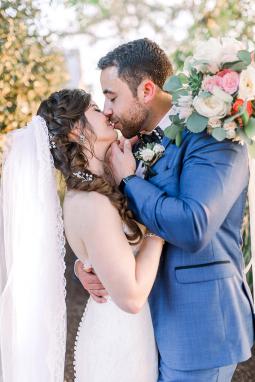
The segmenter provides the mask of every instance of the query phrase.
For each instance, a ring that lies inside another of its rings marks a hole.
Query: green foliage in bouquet
[[[195,68],[192,68],[190,72],[190,75],[188,79],[188,83],[190,90],[191,88],[192,96],[197,96],[201,87],[202,81],[202,73],[198,72]]]
[[[255,53],[240,49],[241,43],[235,39],[220,40],[212,39],[200,44],[194,55],[187,60],[185,72],[172,76],[166,81],[164,89],[172,94],[172,108],[170,116],[170,124],[165,134],[179,146],[181,142],[181,132],[186,128],[193,133],[199,133],[205,130],[217,140],[230,139],[234,141],[241,141],[247,144],[251,156],[255,158],[255,78],[255,70],[250,57]],[[233,48],[233,53],[230,49],[225,59],[221,55],[228,44]],[[215,59],[210,60],[210,43],[216,50]],[[203,48],[205,52],[205,58],[203,58]]]

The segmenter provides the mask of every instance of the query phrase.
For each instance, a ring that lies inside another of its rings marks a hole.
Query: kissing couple
[[[76,275],[91,295],[80,324],[75,347],[75,382],[231,382],[237,363],[249,359],[254,339],[252,298],[245,279],[240,235],[249,177],[247,146],[226,140],[219,142],[205,132],[194,134],[184,129],[180,146],[175,145],[164,133],[171,114],[172,96],[162,88],[166,80],[172,73],[172,66],[165,52],[155,43],[145,38],[123,44],[101,58],[98,64],[101,74],[101,85],[105,98],[104,111],[100,110],[89,94],[79,89],[58,91],[42,102],[36,115],[26,127],[9,134],[3,163],[1,197],[1,362],[2,382],[63,382],[66,338],[64,259],[64,229],[67,240],[78,259],[75,265]],[[63,207],[63,219],[55,182],[55,169],[59,170],[67,184]],[[124,138],[119,142],[116,130],[120,130]]]

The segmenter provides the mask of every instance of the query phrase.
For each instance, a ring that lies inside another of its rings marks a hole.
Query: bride
[[[0,310],[2,371],[2,382],[47,382],[63,382],[65,325],[64,319],[63,244],[62,224],[55,186],[53,166],[63,174],[67,188],[64,203],[64,223],[66,236],[74,252],[86,268],[93,267],[105,286],[110,296],[106,304],[98,304],[90,298],[79,326],[75,351],[75,373],[77,382],[102,382],[106,380],[113,382],[156,382],[158,373],[157,354],[147,298],[155,279],[163,244],[163,239],[145,231],[133,220],[125,199],[114,184],[105,159],[112,143],[117,139],[116,131],[86,92],[77,89],[58,91],[41,103],[37,115],[27,127],[10,134],[7,152],[5,156],[2,178],[2,232],[4,245],[1,256],[2,289]],[[136,164],[132,156],[134,170]]]

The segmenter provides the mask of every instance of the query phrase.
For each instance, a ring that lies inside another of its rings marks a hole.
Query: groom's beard
[[[116,125],[116,129],[120,130],[123,136],[128,139],[133,137],[137,135],[140,131],[144,130],[144,128],[149,115],[149,111],[138,103],[137,102],[134,106],[133,104],[131,109],[127,112],[125,116],[124,115],[119,117],[113,118],[118,122]]]

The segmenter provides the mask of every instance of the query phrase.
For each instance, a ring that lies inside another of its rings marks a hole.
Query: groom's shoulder
[[[232,153],[232,155],[237,156],[241,155],[246,158],[247,156],[247,149],[246,145],[240,144],[240,142],[234,142],[228,139],[225,139],[221,141],[217,141],[213,136],[208,134],[206,131],[199,133],[193,133],[185,129],[182,145],[182,150],[186,151],[185,152],[185,156],[196,152],[200,152],[206,154],[214,153],[214,155],[224,156],[224,155]]]

